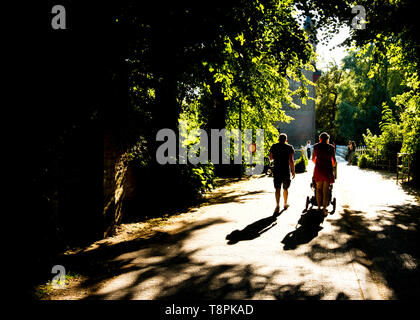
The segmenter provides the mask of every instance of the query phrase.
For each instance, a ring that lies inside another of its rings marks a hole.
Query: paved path
[[[57,299],[298,299],[397,299],[418,297],[420,291],[418,266],[420,254],[418,246],[419,204],[414,196],[403,190],[389,175],[359,168],[340,162],[338,169],[338,178],[333,191],[337,201],[337,211],[324,220],[313,211],[303,214],[306,196],[313,194],[309,184],[313,169],[312,162],[306,173],[297,175],[291,184],[289,198],[290,208],[273,218],[274,198],[272,178],[266,176],[237,183],[217,189],[217,196],[209,204],[198,207],[193,212],[170,219],[165,227],[160,228],[158,235],[150,240],[129,241],[107,249],[107,261],[101,261],[96,266],[92,278],[80,284],[76,294],[63,292]],[[95,260],[95,254],[86,254],[85,259]]]

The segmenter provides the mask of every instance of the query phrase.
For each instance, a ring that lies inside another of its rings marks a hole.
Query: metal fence
[[[400,180],[402,182],[406,181],[409,182],[412,174],[411,170],[412,160],[412,155],[408,153],[397,153],[395,160],[392,160],[390,156],[388,160],[381,159],[378,153],[378,149],[369,149],[365,146],[361,146],[356,148],[355,152],[358,157],[364,154],[368,155],[374,159],[374,169],[385,169],[389,171],[396,172],[397,184]]]
[[[411,159],[411,155],[408,153],[397,153],[396,163],[397,183],[398,183],[400,179],[403,183],[405,179],[408,183],[410,180],[411,173],[410,169]]]
[[[390,171],[392,171],[392,167],[393,169],[395,164],[391,159],[386,160],[379,157],[379,153],[377,149],[369,149],[365,146],[358,146],[360,147],[356,147],[355,154],[359,157],[362,155],[367,155],[373,159],[374,159],[374,167],[377,169],[386,169]]]

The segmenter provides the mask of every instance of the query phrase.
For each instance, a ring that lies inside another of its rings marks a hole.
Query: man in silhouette
[[[279,143],[274,144],[270,149],[270,161],[274,161],[273,174],[275,191],[276,207],[274,213],[279,213],[280,207],[279,209],[281,188],[283,186],[284,207],[285,211],[289,206],[287,202],[288,196],[288,189],[290,185],[291,181],[290,174],[291,172],[293,179],[295,176],[294,157],[294,147],[287,143],[287,136],[285,133],[281,133],[279,137]]]

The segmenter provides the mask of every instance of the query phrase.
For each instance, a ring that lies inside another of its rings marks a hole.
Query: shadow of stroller
[[[296,249],[299,245],[303,244],[308,243],[317,236],[319,231],[322,230],[321,224],[324,220],[324,215],[320,211],[313,209],[309,209],[306,213],[302,214],[297,224],[298,228],[292,232],[288,233],[282,241],[284,245],[284,250],[290,250]]]
[[[258,237],[263,233],[267,231],[273,227],[277,224],[277,218],[281,213],[280,213],[261,219],[247,226],[242,230],[235,230],[226,236],[226,240],[229,240],[227,244],[232,245],[244,240],[252,240]]]

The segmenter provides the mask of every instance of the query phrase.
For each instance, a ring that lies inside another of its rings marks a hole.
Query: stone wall
[[[104,134],[104,177],[103,190],[104,198],[103,217],[104,221],[103,234],[104,237],[111,235],[115,229],[116,226],[121,223],[125,215],[130,213],[127,207],[131,207],[131,203],[136,199],[136,173],[134,167],[124,162],[123,159],[121,149],[116,142],[116,139],[110,134]]]

